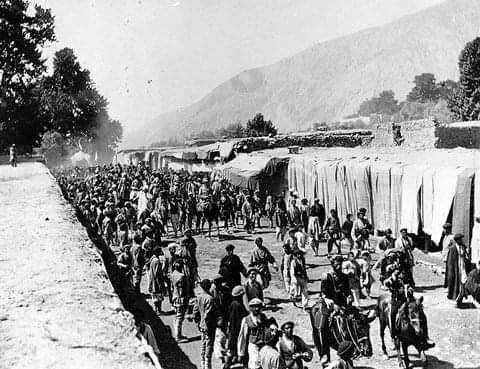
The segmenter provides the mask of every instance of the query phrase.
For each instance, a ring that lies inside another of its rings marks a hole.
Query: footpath
[[[38,163],[21,163],[18,167],[0,166],[0,201],[2,212],[2,219],[0,223],[0,368],[48,368],[53,369],[76,368],[131,368],[140,369],[152,367],[149,361],[141,354],[139,341],[136,339],[132,316],[123,309],[108,280],[101,261],[86,233],[63,198],[54,180],[43,165]]]

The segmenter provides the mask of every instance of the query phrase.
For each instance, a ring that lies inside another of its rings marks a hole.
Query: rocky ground
[[[0,224],[0,368],[49,368],[53,369],[76,368],[145,368],[152,366],[141,354],[130,314],[124,311],[109,282],[99,258],[81,225],[74,217],[71,207],[64,201],[58,188],[45,167],[37,163],[21,163],[18,167],[0,166],[0,201],[2,212]]]

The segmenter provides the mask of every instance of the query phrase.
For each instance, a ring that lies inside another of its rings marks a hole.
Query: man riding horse
[[[370,317],[360,312],[358,308],[352,306],[353,298],[348,283],[348,278],[342,271],[343,258],[338,255],[331,260],[333,271],[329,272],[326,278],[321,284],[321,296],[310,312],[310,318],[312,326],[312,332],[314,343],[318,351],[322,364],[324,364],[330,361],[330,347],[337,349],[340,343],[346,340],[353,341],[355,348],[355,356],[363,355],[368,357],[372,355],[372,347],[369,335],[369,324],[376,316]]]
[[[417,299],[413,297],[413,289],[406,283],[409,278],[406,278],[402,269],[397,263],[390,266],[394,269],[390,277],[385,280],[384,285],[390,290],[390,296],[386,295],[381,295],[378,299],[377,308],[377,312],[380,322],[380,335],[382,343],[382,350],[385,356],[388,356],[384,340],[384,331],[387,326],[389,327],[392,339],[395,345],[400,366],[409,368],[408,346],[412,345],[415,346],[421,355],[422,361],[426,361],[424,351],[435,346],[435,345],[428,337],[427,319],[423,310],[423,298]],[[401,358],[400,347],[403,351],[404,359]]]

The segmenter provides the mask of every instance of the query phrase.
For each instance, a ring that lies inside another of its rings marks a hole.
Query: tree
[[[40,89],[41,115],[46,129],[57,131],[64,135],[81,136],[92,137],[94,130],[97,125],[97,116],[106,112],[107,102],[105,98],[99,94],[90,78],[89,71],[82,68],[78,62],[72,49],[66,48],[56,52],[53,61],[53,72],[51,76],[47,76],[40,82]]]
[[[72,49],[65,48],[55,53],[53,64],[53,72],[51,76],[44,77],[39,85],[40,117],[45,130],[57,132],[70,139],[72,146],[81,140],[87,143],[81,148],[93,154],[101,161],[106,161],[110,159],[122,137],[123,131],[120,123],[110,118],[107,110],[108,102],[96,89],[94,84],[90,77],[89,71],[81,67]]]
[[[53,131],[47,131],[42,135],[41,144],[41,150],[45,158],[48,165],[55,166],[61,163],[71,150],[67,141],[59,132]]]
[[[478,120],[480,116],[480,36],[472,41],[466,44],[459,57],[459,69],[460,75],[458,87],[453,95],[449,100],[449,107],[456,119],[465,121],[474,120]]]
[[[458,88],[458,83],[452,80],[446,80],[438,83],[439,97],[439,98],[444,100],[447,101],[452,97]]]
[[[93,131],[89,151],[96,154],[97,161],[109,163],[112,160],[115,150],[123,135],[123,128],[121,124],[118,120],[112,120],[109,116],[105,109],[97,117],[96,125]]]
[[[200,132],[199,133],[194,135],[196,137],[194,138],[203,139],[211,139],[216,138],[215,133],[210,130],[204,130]]]
[[[246,132],[247,136],[252,137],[266,136],[271,135],[275,136],[277,133],[277,129],[270,120],[266,121],[265,120],[262,114],[258,113],[253,119],[248,121],[246,127]]]
[[[0,5],[0,101],[0,151],[14,142],[22,149],[30,151],[32,146],[38,141],[42,130],[36,119],[38,111],[38,102],[35,96],[35,89],[37,81],[46,70],[45,61],[42,57],[42,47],[55,40],[54,29],[54,19],[50,11],[36,5],[33,10],[33,15],[28,14],[28,0],[1,0]]]
[[[413,82],[415,86],[413,88],[407,95],[407,102],[418,102],[422,103],[431,102],[437,102],[440,96],[439,88],[436,83],[436,79],[433,73],[422,73],[422,74],[415,76]]]
[[[401,103],[401,108],[399,112],[400,117],[401,117],[400,121],[417,120],[426,118],[426,111],[431,108],[436,104],[433,102],[425,103],[415,102],[411,102],[407,101]]]
[[[328,126],[326,122],[316,122],[312,124],[312,130],[315,131],[321,131],[328,130]]]
[[[238,138],[245,137],[246,131],[245,127],[239,122],[234,123],[230,124],[224,128],[220,128],[216,133],[216,137],[217,136],[221,138],[225,137],[228,138]]]
[[[400,108],[392,90],[385,90],[380,93],[378,97],[373,97],[363,102],[360,106],[358,113],[358,115],[363,116],[369,116],[372,114],[380,114],[391,115],[397,112]]]

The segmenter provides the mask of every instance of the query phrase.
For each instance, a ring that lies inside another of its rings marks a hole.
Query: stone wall
[[[436,148],[450,148],[461,147],[473,149],[477,149],[480,148],[480,122],[464,122],[460,123],[456,123],[440,125],[435,128],[435,135],[438,139],[436,143]]]
[[[235,145],[235,150],[238,152],[248,153],[254,151],[292,146],[311,147],[349,147],[366,146],[372,141],[372,132],[369,130],[342,130],[340,131],[327,131],[285,135],[280,135],[273,137],[251,137],[239,139]]]

